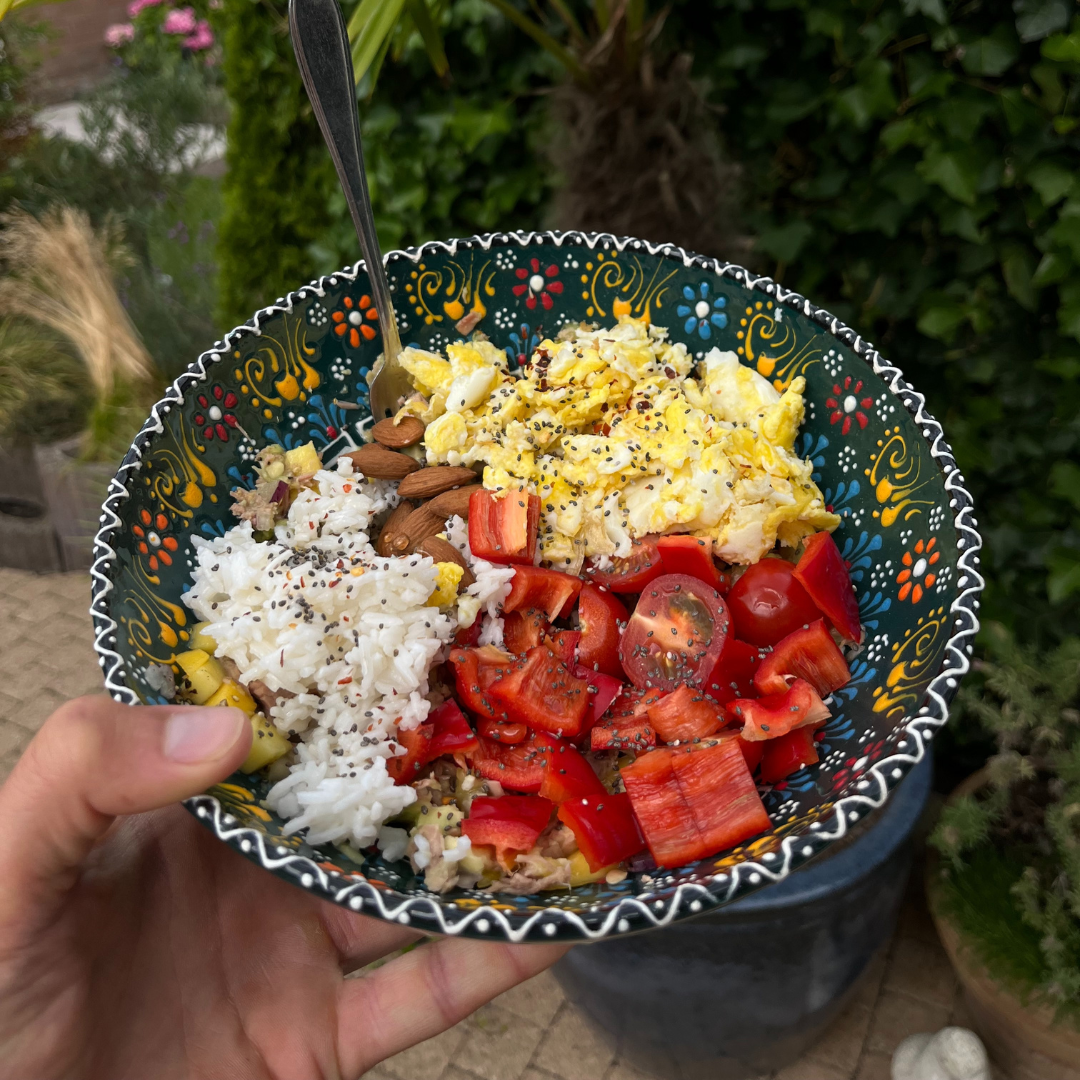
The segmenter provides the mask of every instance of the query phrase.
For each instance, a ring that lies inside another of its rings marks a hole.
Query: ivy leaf
[[[1017,15],[1016,23],[1017,31],[1022,42],[1030,42],[1043,39],[1053,32],[1064,29],[1068,25],[1070,6],[1066,0],[1014,0],[1013,8]]]
[[[964,309],[958,302],[942,299],[927,308],[919,318],[917,324],[918,329],[926,335],[950,343],[966,317]]]
[[[1034,188],[1046,208],[1053,206],[1070,191],[1074,183],[1075,171],[1050,161],[1040,161],[1029,169],[1026,176],[1028,183]]]
[[[926,15],[941,24],[946,23],[946,15],[942,0],[903,0],[904,15],[910,16],[920,13]]]
[[[1059,288],[1060,303],[1058,311],[1058,324],[1061,332],[1080,340],[1080,281],[1066,281]]]
[[[1041,47],[1041,54],[1048,60],[1067,63],[1072,62],[1080,62],[1080,33],[1074,33],[1067,35],[1059,34],[1045,39]]]
[[[1057,223],[1049,230],[1048,235],[1051,240],[1069,249],[1075,261],[1080,262],[1080,206],[1072,203],[1067,203],[1060,213]]]
[[[968,74],[996,77],[1002,75],[1006,70],[1019,56],[1019,50],[1015,35],[1007,24],[1000,24],[991,35],[975,40],[966,46],[961,62],[964,69]]]
[[[1054,495],[1071,503],[1076,509],[1080,510],[1080,465],[1069,461],[1057,461],[1050,471],[1050,490]]]
[[[928,150],[922,162],[917,165],[917,169],[924,179],[937,184],[951,196],[964,204],[971,206],[976,200],[980,175],[980,170],[969,154],[958,151],[944,151],[939,146]]]
[[[813,232],[813,227],[805,220],[797,219],[785,225],[765,230],[759,235],[756,246],[774,257],[779,261],[787,263],[794,261]]]
[[[1002,271],[1009,294],[1028,311],[1035,311],[1037,304],[1037,296],[1033,281],[1035,266],[1034,259],[1028,247],[1017,244],[1006,248],[1002,255],[1001,263]]]
[[[1033,284],[1038,287],[1054,284],[1064,279],[1072,270],[1074,265],[1072,259],[1065,253],[1051,251],[1045,254],[1038,265],[1033,276]]]
[[[1047,582],[1047,592],[1051,603],[1059,603],[1080,591],[1080,553],[1067,550],[1058,550],[1049,557],[1049,574]]]

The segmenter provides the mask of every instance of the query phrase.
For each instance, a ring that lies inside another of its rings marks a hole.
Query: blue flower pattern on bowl
[[[683,287],[682,293],[687,303],[678,305],[675,311],[679,317],[685,319],[684,329],[687,334],[697,333],[702,340],[709,340],[712,336],[712,328],[725,329],[728,323],[728,317],[723,309],[727,306],[726,296],[718,296],[709,302],[710,284],[703,280],[696,291],[689,285]]]

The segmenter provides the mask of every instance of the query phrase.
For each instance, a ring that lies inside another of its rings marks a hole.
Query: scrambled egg
[[[436,575],[436,586],[426,602],[428,606],[446,607],[454,603],[458,595],[458,588],[464,573],[463,568],[455,563],[449,562],[435,562]]]
[[[779,543],[793,548],[809,533],[836,528],[841,519],[826,509],[821,492],[811,478],[812,465],[794,453],[794,440],[804,417],[804,378],[796,378],[782,395],[731,352],[710,351],[696,369],[683,344],[667,342],[665,330],[626,316],[608,329],[568,328],[539,345],[521,374],[510,373],[506,354],[484,339],[448,345],[445,357],[409,347],[400,357],[418,392],[402,409],[427,423],[424,442],[428,464],[484,465],[483,482],[491,490],[525,486],[542,500],[540,547],[543,560],[576,573],[585,559],[628,555],[632,539],[652,533],[683,532],[714,539],[714,553],[729,563],[753,564]]]

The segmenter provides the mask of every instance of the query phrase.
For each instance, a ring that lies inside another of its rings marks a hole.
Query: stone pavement
[[[366,1080],[648,1080],[630,1061],[619,1058],[573,1006],[566,1001],[555,978],[547,972],[501,996],[446,1033],[391,1058],[366,1074]],[[872,966],[845,1013],[803,1059],[775,1075],[771,1080],[888,1080],[891,1052],[908,1033],[937,1030],[949,1023],[965,1024],[965,1012],[954,976],[923,903],[918,880],[912,883],[894,940]],[[102,680],[91,646],[88,576],[80,574],[36,576],[25,572],[0,569],[0,781],[4,778],[42,721],[62,700],[99,690]]]

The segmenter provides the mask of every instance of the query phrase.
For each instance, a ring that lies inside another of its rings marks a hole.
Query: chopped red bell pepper
[[[504,787],[515,791],[535,793],[539,791],[544,775],[544,768],[549,755],[560,742],[549,735],[532,732],[519,744],[505,745],[479,735],[477,748],[465,754],[470,766],[486,779],[496,781]]]
[[[580,734],[589,710],[588,684],[570,673],[546,645],[540,645],[528,651],[525,658],[487,688],[487,693],[496,710],[496,715],[504,714],[506,719],[526,724],[531,728],[571,737]]]
[[[590,727],[600,721],[624,688],[622,681],[605,674],[587,668],[580,664],[569,667],[576,677],[585,680],[588,684],[588,692],[590,700],[590,711],[588,721]]]
[[[661,536],[657,543],[666,574],[684,574],[705,582],[724,595],[730,584],[719,570],[713,558],[713,539],[683,535]]]
[[[741,750],[732,738],[700,746],[659,748],[639,756],[635,762],[622,768],[621,774],[648,847],[659,867],[676,868],[727,849],[771,827]]]
[[[754,675],[766,652],[760,648],[734,638],[729,637],[711,675],[703,681],[702,688],[721,705],[737,698],[747,698],[755,695]]]
[[[557,804],[568,800],[606,794],[606,790],[590,764],[580,752],[569,744],[560,744],[547,756],[544,777],[539,791],[540,795]]]
[[[514,662],[513,657],[493,646],[484,646],[474,649],[453,649],[448,658],[454,669],[456,691],[459,702],[478,716],[494,717],[497,712],[487,696],[487,690],[494,681],[510,671]]]
[[[467,628],[459,628],[455,635],[454,644],[455,648],[466,648],[478,646],[482,630],[482,618],[478,615],[474,620],[471,626]]]
[[[635,817],[629,796],[625,793],[605,794],[597,796],[592,795],[563,802],[558,809],[558,819],[571,828],[581,851],[593,872],[620,862],[640,852],[646,845]]]
[[[743,739],[739,731],[730,730],[718,732],[715,738],[719,740],[736,740],[743,755],[749,770],[752,775],[760,764],[766,748],[771,743],[760,741],[750,741]]]
[[[761,762],[761,779],[763,783],[776,784],[803,767],[817,763],[819,759],[815,743],[815,732],[811,726],[798,728],[779,738],[756,744],[763,747],[763,756]]]
[[[521,611],[514,611],[504,615],[503,640],[506,649],[515,654],[522,655],[543,642],[549,623],[543,612],[531,609]]]
[[[621,679],[624,672],[619,659],[619,643],[621,628],[629,620],[629,614],[622,602],[611,592],[586,582],[582,587],[578,608],[578,618],[581,634],[578,653],[579,661],[582,665],[610,676]]]
[[[485,738],[493,740],[503,745],[515,745],[525,741],[530,731],[524,724],[505,722],[486,717],[482,717],[477,720],[477,733]]]
[[[639,593],[656,578],[665,573],[664,566],[657,547],[658,536],[650,535],[631,540],[631,551],[628,557],[613,557],[611,570],[602,571],[587,563],[584,573],[592,583],[618,593]]]
[[[796,680],[785,694],[768,696],[750,700],[739,698],[725,706],[731,720],[743,723],[741,736],[750,742],[778,738],[797,728],[817,723],[828,718],[831,714],[811,685],[803,680]]]
[[[654,688],[644,690],[624,686],[622,695],[615,701],[610,714],[602,719],[590,732],[590,746],[593,751],[611,749],[640,753],[655,747],[657,734],[648,722],[648,707],[660,699],[662,693]]]
[[[431,711],[427,722],[433,725],[433,735],[429,749],[430,761],[445,754],[462,753],[475,748],[478,744],[476,735],[456,702],[451,699],[444,702]]]
[[[727,721],[723,708],[700,690],[684,685],[662,698],[648,709],[649,722],[661,740],[667,743],[678,741],[683,742],[708,736],[719,730]]]
[[[468,816],[462,825],[462,831],[474,843],[494,846],[498,861],[508,870],[512,870],[516,855],[530,850],[549,823],[553,807],[549,800],[536,795],[508,795],[496,798],[483,796],[472,799]]]
[[[823,620],[819,619],[807,627],[797,630],[781,640],[763,660],[754,675],[754,685],[759,693],[765,695],[785,693],[791,682],[796,678],[808,681],[823,698],[850,682],[850,673],[846,660],[834,641]]]
[[[396,736],[396,741],[406,749],[405,755],[387,759],[386,765],[387,771],[397,784],[408,784],[415,780],[420,770],[438,755],[432,752],[431,748],[435,733],[435,725],[429,722],[425,722],[410,730],[400,730]]]
[[[520,488],[498,493],[479,488],[470,496],[468,526],[470,550],[474,556],[494,563],[531,565],[534,561],[540,512],[540,498]]]
[[[570,669],[576,664],[576,654],[581,635],[580,631],[558,630],[549,633],[546,639],[546,643],[556,656]]]
[[[804,540],[804,551],[794,571],[795,578],[800,582],[815,604],[845,640],[860,642],[862,638],[858,603],[847,566],[832,536],[827,532],[819,532]]]
[[[545,613],[549,621],[558,617],[566,604],[571,603],[581,590],[582,582],[580,578],[556,571],[530,565],[516,567],[511,584],[511,590],[503,603],[504,612],[532,609]]]

